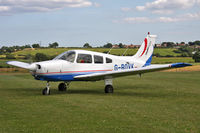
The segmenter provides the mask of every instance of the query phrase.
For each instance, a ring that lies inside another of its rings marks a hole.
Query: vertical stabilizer
[[[147,36],[144,40],[144,41],[137,52],[134,56],[134,58],[136,61],[137,62],[141,65],[139,66],[146,66],[151,64],[153,52],[155,44],[155,40],[157,36],[155,35],[150,35],[149,32]]]

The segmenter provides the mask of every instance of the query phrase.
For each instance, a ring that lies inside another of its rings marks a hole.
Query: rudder
[[[155,40],[157,36],[155,35],[150,35],[149,32],[147,36],[144,40],[144,41],[135,55],[133,56],[137,63],[138,61],[140,65],[141,63],[141,66],[147,66],[151,64],[152,58],[153,53],[155,44]]]

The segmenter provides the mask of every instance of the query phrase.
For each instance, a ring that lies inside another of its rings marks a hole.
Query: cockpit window
[[[77,63],[92,63],[92,56],[89,54],[78,54],[77,61]]]
[[[54,58],[54,60],[65,60],[70,62],[74,62],[75,58],[75,52],[73,51],[67,51],[69,52],[64,52],[64,53]]]
[[[103,64],[103,56],[94,55],[94,63],[99,64]]]

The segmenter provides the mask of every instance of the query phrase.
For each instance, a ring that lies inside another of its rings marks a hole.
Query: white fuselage
[[[101,73],[110,71],[114,71],[132,69],[139,67],[140,67],[144,64],[133,59],[135,58],[131,56],[130,57],[124,56],[115,56],[113,55],[96,52],[81,50],[73,50],[73,52],[75,52],[74,60],[72,61],[68,61],[61,59],[54,59],[49,61],[39,62],[33,64],[39,66],[37,70],[32,73],[35,78],[39,80],[56,81],[73,81],[74,79],[73,77],[78,75],[82,75],[92,73]],[[80,62],[78,61],[79,57],[77,57],[81,54],[88,55],[90,55],[91,58],[89,63],[84,62]],[[95,60],[99,59],[100,57],[101,61],[95,62]],[[97,55],[99,58],[95,59]]]

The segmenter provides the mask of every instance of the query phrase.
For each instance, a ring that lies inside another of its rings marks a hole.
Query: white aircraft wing
[[[132,69],[130,70],[111,71],[103,73],[97,73],[84,75],[76,76],[73,78],[87,81],[93,81],[102,80],[106,78],[107,77],[113,77],[111,78],[117,77],[133,75],[145,73],[150,72],[158,71],[166,69],[176,68],[180,67],[191,66],[191,64],[183,63],[176,63],[174,64],[155,65],[150,65],[145,67]]]
[[[19,67],[27,69],[29,69],[30,65],[30,64],[18,61],[8,61],[7,64]]]
[[[26,69],[31,70],[36,70],[37,66],[37,65],[33,63],[34,64],[24,63],[26,62],[14,61],[8,61],[7,64],[15,66]]]

